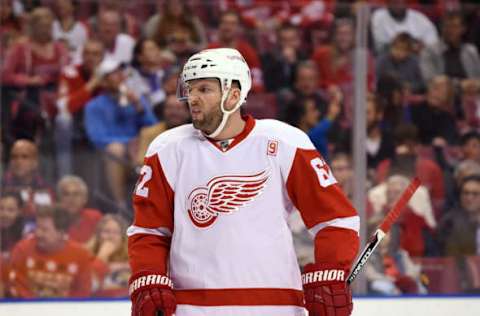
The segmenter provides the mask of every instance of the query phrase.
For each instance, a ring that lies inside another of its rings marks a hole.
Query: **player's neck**
[[[240,134],[244,130],[246,123],[242,118],[240,112],[241,111],[237,111],[230,115],[228,119],[225,127],[220,134],[216,137],[213,139],[219,141],[224,140],[231,139],[235,137]]]

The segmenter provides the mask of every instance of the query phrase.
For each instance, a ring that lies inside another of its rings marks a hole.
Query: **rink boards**
[[[352,316],[406,316],[423,316],[427,315],[444,316],[458,315],[459,316],[476,316],[480,315],[480,296],[448,296],[444,297],[418,297],[384,298],[359,297],[354,299],[354,311]],[[42,301],[20,302],[13,301],[7,302],[0,302],[0,316],[25,316],[38,315],[61,316],[82,316],[86,315],[91,316],[130,316],[130,302],[126,300],[89,300],[57,301]]]

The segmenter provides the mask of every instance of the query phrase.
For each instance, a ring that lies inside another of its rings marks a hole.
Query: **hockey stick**
[[[398,218],[408,202],[419,186],[421,181],[416,177],[415,177],[389,212],[385,217],[383,221],[370,239],[360,256],[347,280],[347,284],[351,284],[358,275],[361,270],[366,263],[368,259],[384,237],[389,231],[392,225]]]

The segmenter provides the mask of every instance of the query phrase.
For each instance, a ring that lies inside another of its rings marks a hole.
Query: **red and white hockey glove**
[[[172,316],[176,309],[176,300],[172,290],[172,282],[167,276],[148,272],[142,272],[134,275],[130,278],[129,291],[132,303],[132,316],[157,316],[157,312],[162,312],[164,316]]]
[[[350,271],[344,269],[323,264],[307,264],[302,275],[302,280],[304,291],[306,307],[310,316],[350,316],[353,308],[352,296],[350,287],[345,283]]]

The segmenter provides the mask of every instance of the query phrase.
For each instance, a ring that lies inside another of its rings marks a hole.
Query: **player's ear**
[[[234,86],[230,89],[230,91],[225,103],[225,108],[226,110],[230,110],[234,108],[237,103],[239,102],[240,98],[240,89]]]

